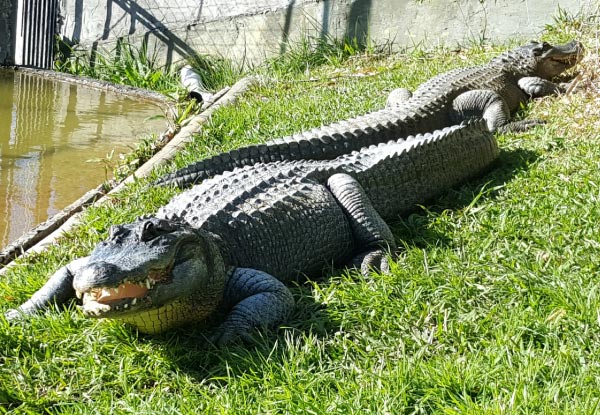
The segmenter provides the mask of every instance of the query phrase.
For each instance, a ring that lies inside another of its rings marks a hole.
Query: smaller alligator
[[[485,65],[456,69],[437,76],[424,83],[413,93],[405,89],[393,90],[388,99],[387,108],[354,118],[271,141],[264,144],[246,146],[199,161],[158,179],[154,185],[175,185],[182,188],[237,167],[275,161],[309,159],[331,159],[371,145],[414,134],[430,132],[474,118],[484,118],[490,130],[495,131],[523,130],[541,122],[534,120],[510,122],[510,115],[529,99],[556,93],[565,90],[562,86],[552,83],[551,79],[577,64],[583,55],[584,48],[578,41],[572,41],[563,45],[533,42],[501,54]]]
[[[395,250],[395,240],[385,220],[391,220],[465,179],[481,172],[497,157],[498,149],[494,136],[481,121],[375,146],[330,160],[269,163],[237,169],[206,181],[176,196],[153,217],[144,217],[133,223],[111,226],[109,238],[98,244],[89,256],[78,259],[61,268],[24,304],[6,314],[9,319],[37,312],[54,303],[61,304],[76,296],[82,300],[83,313],[90,317],[116,318],[136,326],[141,332],[156,333],[181,324],[204,322],[222,310],[228,315],[216,331],[215,342],[225,343],[239,336],[246,336],[254,326],[274,325],[284,320],[295,302],[284,283],[302,275],[317,275],[332,264],[359,263],[363,272],[387,267],[387,250]]]

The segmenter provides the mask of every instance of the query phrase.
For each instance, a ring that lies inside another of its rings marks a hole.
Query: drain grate
[[[17,21],[15,41],[15,54],[14,61],[15,65],[37,68],[47,69],[52,68],[54,48],[54,39],[56,31],[56,20],[58,0],[17,0]]]

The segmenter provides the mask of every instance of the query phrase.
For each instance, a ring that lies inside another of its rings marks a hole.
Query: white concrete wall
[[[598,3],[593,0],[473,0],[357,0],[182,0],[175,2],[168,0],[61,0],[61,13],[63,17],[62,36],[89,49],[99,47],[112,48],[118,38],[126,37],[135,44],[145,40],[160,52],[161,57],[168,63],[195,52],[219,55],[249,64],[255,64],[284,51],[288,40],[293,42],[306,35],[314,36],[356,37],[363,42],[367,37],[375,44],[392,43],[395,48],[419,45],[429,46],[486,39],[496,41],[512,38],[536,38],[546,24],[551,23],[560,7],[573,15],[591,8]]]

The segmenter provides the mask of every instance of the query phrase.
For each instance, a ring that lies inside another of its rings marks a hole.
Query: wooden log
[[[4,265],[10,262],[15,258],[20,255],[51,234],[70,218],[74,214],[82,210],[84,206],[92,203],[105,194],[102,184],[98,187],[87,192],[81,197],[71,204],[47,220],[43,222],[24,234],[16,240],[9,244],[5,249],[0,252],[0,264]]]

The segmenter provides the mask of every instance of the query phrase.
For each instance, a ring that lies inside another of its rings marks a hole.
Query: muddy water
[[[103,91],[99,91],[82,86],[41,78],[32,74],[0,70],[0,249],[16,239],[22,234],[76,200],[86,192],[106,180],[105,163],[90,160],[106,158],[113,151],[113,163],[118,160],[119,154],[129,152],[145,133],[160,133],[166,128],[165,119],[148,120],[163,113],[157,106]],[[109,177],[113,168],[109,168]]]

